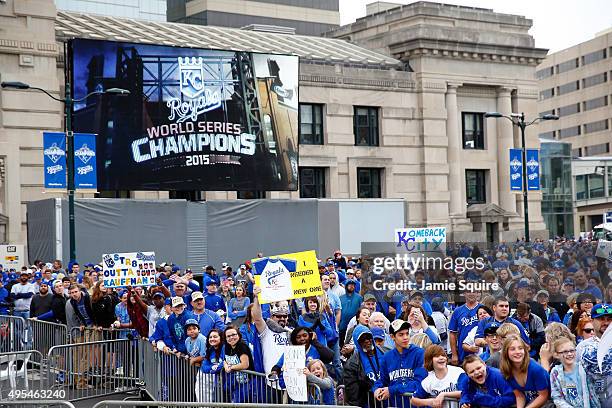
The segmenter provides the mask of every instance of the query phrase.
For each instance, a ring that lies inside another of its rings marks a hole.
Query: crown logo
[[[196,98],[204,92],[204,78],[203,57],[178,57],[179,72],[180,78],[180,92],[186,97],[190,99]]]

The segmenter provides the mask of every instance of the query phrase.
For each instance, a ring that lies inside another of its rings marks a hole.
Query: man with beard
[[[19,317],[26,319],[30,318],[30,310],[32,299],[37,290],[34,284],[29,282],[30,274],[28,270],[22,271],[19,279],[19,283],[12,286],[11,291],[11,297],[14,301],[14,308],[13,315]]]
[[[56,323],[66,324],[66,312],[65,308],[66,300],[63,293],[64,289],[60,280],[56,280],[51,283],[52,288],[51,301],[49,311],[34,318],[39,320],[50,321]],[[60,345],[60,342],[56,343]]]
[[[168,319],[167,323],[175,350],[182,354],[186,354],[186,349],[185,342],[187,335],[184,328],[186,320],[195,318],[192,312],[186,309],[186,306],[182,296],[176,296],[172,298],[172,314]]]
[[[33,296],[32,301],[30,307],[30,313],[32,317],[37,317],[50,311],[51,310],[51,306],[53,294],[49,292],[49,282],[43,280],[40,284],[39,289],[39,293]]]

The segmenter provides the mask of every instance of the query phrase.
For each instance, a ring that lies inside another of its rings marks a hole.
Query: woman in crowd
[[[577,331],[578,325],[579,325],[581,321],[587,320],[590,318],[588,313],[584,311],[575,311],[572,316],[568,327],[571,332],[576,338],[577,343],[581,343],[582,339]]]
[[[552,367],[559,363],[553,352],[553,344],[558,340],[562,338],[567,338],[575,342],[575,337],[564,324],[555,322],[552,323],[549,323],[545,330],[545,339],[546,341],[540,349],[540,363],[545,370],[550,371]]]
[[[470,354],[464,358],[462,365],[467,377],[463,376],[459,379],[458,388],[461,392],[460,403],[459,401],[460,408],[468,408],[475,407],[486,408],[511,407],[515,405],[516,401],[512,388],[504,378],[500,371],[492,367],[487,367],[480,357],[474,354]]]
[[[240,332],[235,326],[230,325],[224,330],[225,344],[225,352],[223,366],[225,374],[225,394],[227,402],[241,403],[249,400],[250,390],[249,377],[247,373],[239,372],[243,370],[254,371],[254,365],[252,355],[250,349],[242,340]]]
[[[257,372],[264,373],[263,362],[263,357],[260,340],[254,323],[253,322],[252,314],[253,304],[250,304],[246,310],[245,322],[240,327],[240,331],[243,341],[250,347],[253,358],[255,370]]]
[[[433,324],[429,325],[427,320],[430,319],[424,311],[423,307],[410,304],[403,315],[411,326],[409,333],[411,337],[419,333],[425,333],[429,338],[433,344],[439,344],[441,341],[437,330]]]
[[[477,328],[477,324],[468,334],[463,341],[462,346],[463,350],[468,354],[476,353],[479,354],[485,351],[475,345],[475,338],[478,327]],[[492,316],[493,314],[492,310],[488,307],[484,305],[479,305],[476,313],[479,321],[481,321]]]
[[[250,299],[246,297],[246,293],[245,289],[243,285],[238,285],[235,292],[237,296],[231,299],[228,305],[228,316],[230,320],[230,324],[239,327],[243,324],[246,314],[246,310],[250,303]]]
[[[447,365],[448,361],[446,350],[438,345],[431,345],[425,350],[424,359],[424,367],[428,372],[428,376],[420,383],[417,391],[414,395],[411,401],[412,406],[448,407],[448,403],[443,405],[445,398],[460,398],[461,394],[457,387],[460,376],[466,376],[462,368]]]
[[[352,354],[355,347],[352,335],[356,327],[361,326],[368,327],[369,323],[370,314],[371,314],[369,309],[363,306],[361,306],[357,311],[355,317],[356,317],[357,325],[347,331],[344,345],[341,350],[342,355],[348,358]]]
[[[130,331],[129,329],[132,328],[132,324],[130,318],[127,306],[128,298],[128,294],[127,290],[122,290],[119,295],[120,302],[115,306],[115,313],[116,319],[113,324],[113,328],[120,330],[118,338],[125,339]]]
[[[380,365],[384,353],[375,345],[372,334],[368,328],[364,326],[357,326],[353,332],[353,341],[355,345],[355,351],[344,366],[345,404],[354,406],[367,407],[373,404],[372,392],[374,384],[380,377]]]
[[[333,340],[335,333],[328,321],[322,313],[321,306],[319,300],[316,296],[309,297],[304,300],[306,312],[298,317],[298,325],[311,328],[315,333],[320,343],[327,346],[328,342],[329,341]],[[328,309],[326,312],[331,313]]]
[[[578,343],[588,339],[594,336],[595,334],[593,323],[593,321],[591,317],[587,315],[587,316],[581,319],[578,323],[575,330],[576,334],[576,339]]]
[[[529,353],[529,346],[523,341],[521,337],[513,336],[509,336],[505,340],[503,345],[500,366],[501,372],[512,388],[516,397],[516,404],[517,408],[539,408],[545,405],[548,401],[550,393],[550,384],[548,372],[539,364],[530,358]]]
[[[202,364],[201,371],[205,374],[201,377],[203,381],[201,384],[196,383],[196,390],[205,390],[202,392],[196,392],[196,395],[203,398],[197,402],[220,402],[222,398],[215,398],[215,390],[217,389],[218,375],[224,368],[223,363],[225,359],[225,342],[224,333],[218,329],[212,329],[209,334],[207,340],[207,350]]]
[[[102,279],[94,285],[91,301],[92,306],[94,325],[106,329],[110,329],[116,319],[115,312],[115,306],[117,305],[118,301],[112,290],[109,291],[104,287]],[[104,340],[110,339],[109,333],[107,330],[103,335]]]
[[[554,403],[557,408],[599,408],[600,403],[592,383],[588,379],[584,369],[580,363],[576,361],[576,346],[573,340],[569,338],[563,338],[556,340],[553,346],[553,351],[555,356],[562,364],[553,367],[550,374],[551,390],[551,397]]]
[[[508,283],[512,280],[512,278],[508,270],[508,269],[503,268],[505,269],[500,269],[498,273],[497,278],[500,288],[505,288]]]
[[[325,364],[320,359],[315,359],[310,361],[303,371],[304,375],[306,375],[307,383],[317,385],[318,389],[312,390],[309,394],[308,403],[312,405],[335,405],[335,384],[332,378],[328,374]]]

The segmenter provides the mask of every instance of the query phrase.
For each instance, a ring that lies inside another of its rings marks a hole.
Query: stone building
[[[300,57],[299,95],[301,124],[299,170],[301,190],[294,192],[253,192],[253,196],[273,199],[309,197],[349,199],[354,198],[404,199],[409,226],[447,225],[456,239],[469,239],[473,242],[512,240],[523,235],[521,197],[510,193],[508,148],[518,146],[518,132],[506,121],[485,120],[482,115],[488,111],[536,113],[537,88],[534,72],[546,51],[536,48],[528,32],[532,22],[520,16],[499,14],[489,10],[421,2],[368,16],[330,33],[326,38],[167,23],[154,24],[113,17],[57,12],[52,0],[8,1],[0,4],[0,81],[23,81],[60,96],[64,87],[63,41],[73,37],[205,48],[237,48],[251,51],[294,54]],[[41,130],[62,130],[62,106],[39,92],[6,89],[0,91],[0,158],[3,164],[0,209],[7,231],[4,242],[26,243],[25,202],[62,195],[43,191]],[[540,212],[540,193],[530,193],[530,216],[532,237],[547,235]],[[100,192],[100,196],[155,199],[180,198],[167,192]],[[209,200],[244,198],[244,192],[196,192],[196,198]],[[538,147],[537,135],[528,131],[528,147]]]

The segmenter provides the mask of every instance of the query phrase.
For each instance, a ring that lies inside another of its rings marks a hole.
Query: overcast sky
[[[550,49],[550,53],[564,49],[593,38],[595,33],[612,27],[612,2],[604,0],[481,0],[444,0],[440,3],[454,4],[492,9],[496,12],[522,15],[534,21],[530,33],[535,39],[536,47]],[[366,4],[373,2],[375,0],[340,0],[340,17],[342,25],[353,22],[358,18],[365,16]],[[413,0],[395,0],[394,3],[408,4],[414,2]]]

